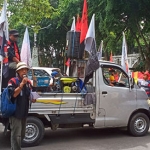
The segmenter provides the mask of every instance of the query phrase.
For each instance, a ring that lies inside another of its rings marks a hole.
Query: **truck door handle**
[[[107,91],[102,91],[102,94],[107,94]]]

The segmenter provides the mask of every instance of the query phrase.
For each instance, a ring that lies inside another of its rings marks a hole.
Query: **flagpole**
[[[8,24],[7,20],[8,22],[6,14],[7,10],[7,0],[4,0],[3,6],[0,18],[1,22],[0,20],[1,24],[0,25],[1,25],[1,29],[4,33],[4,29],[8,37]],[[1,68],[0,77],[0,97],[2,93],[2,83],[3,69],[3,57],[4,56],[0,55],[0,64],[1,62],[0,66],[1,64],[0,70]],[[1,50],[3,48],[1,44]],[[4,22],[5,24],[6,25],[3,24]],[[5,26],[5,30],[4,28]]]
[[[2,87],[2,75],[3,63],[3,57],[0,55],[1,68],[0,79],[0,95],[1,97]]]

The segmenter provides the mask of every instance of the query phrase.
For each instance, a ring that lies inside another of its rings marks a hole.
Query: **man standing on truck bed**
[[[30,102],[31,89],[31,85],[30,81],[27,77],[28,67],[25,62],[20,62],[17,64],[16,71],[18,75],[17,79],[18,79],[20,84],[18,85],[13,81],[17,80],[15,78],[11,78],[8,83],[8,87],[10,91],[12,96],[11,100],[14,101],[16,101],[16,110],[13,116],[9,118],[10,127],[11,131],[11,150],[21,150],[21,142],[25,136],[26,124],[26,119],[28,115],[29,104]],[[31,101],[33,102],[37,101],[32,99]]]
[[[20,62],[20,56],[19,49],[17,45],[17,41],[19,36],[19,32],[17,30],[13,29],[9,31],[9,41],[7,41],[7,45],[4,47],[4,51],[7,52],[8,62],[7,62],[9,65],[9,73],[7,77],[5,76],[3,76],[2,83],[2,88],[6,88],[7,86],[8,81],[13,77],[17,76],[16,75],[15,68],[16,70],[16,64]]]

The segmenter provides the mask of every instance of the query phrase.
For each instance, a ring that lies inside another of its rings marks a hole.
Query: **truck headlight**
[[[147,102],[149,106],[150,104],[150,99],[148,97]]]

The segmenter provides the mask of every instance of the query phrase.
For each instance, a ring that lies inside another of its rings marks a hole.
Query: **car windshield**
[[[34,76],[38,77],[42,77],[49,76],[51,77],[51,73],[54,71],[57,71],[59,73],[55,76],[57,77],[61,77],[62,75],[60,71],[60,69],[56,69],[58,68],[54,69],[50,69],[46,70],[40,69],[33,69],[32,71],[32,69],[28,71],[28,77],[31,81],[33,73],[34,75]]]
[[[33,70],[29,70],[28,73],[28,78],[31,79],[32,78],[32,74],[34,74],[34,76],[39,77],[51,76],[44,70],[41,70],[35,69]]]

